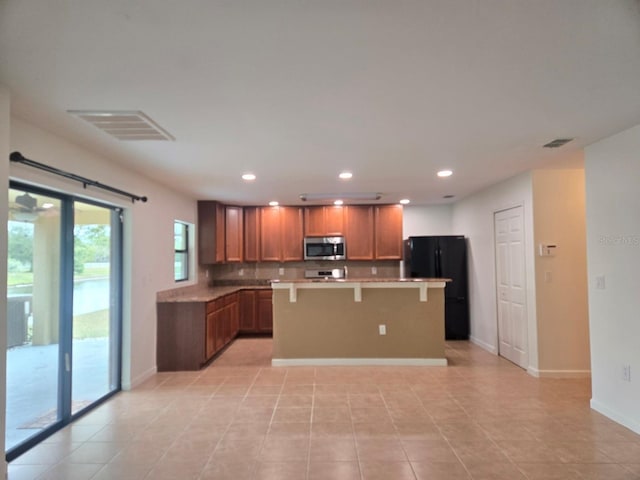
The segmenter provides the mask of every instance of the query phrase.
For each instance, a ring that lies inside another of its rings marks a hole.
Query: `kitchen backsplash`
[[[217,281],[226,281],[231,280],[235,281],[266,280],[276,279],[285,280],[304,278],[305,269],[326,269],[341,268],[347,265],[349,278],[369,278],[373,277],[384,278],[397,278],[400,273],[399,261],[352,262],[344,261],[306,261],[304,262],[270,263],[240,263],[202,266],[200,274],[205,276],[204,282],[211,284]],[[206,275],[208,270],[208,280]]]

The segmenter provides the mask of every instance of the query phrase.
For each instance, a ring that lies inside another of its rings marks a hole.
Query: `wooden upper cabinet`
[[[242,207],[226,206],[225,209],[225,260],[228,262],[243,262],[243,249],[244,251],[243,232],[244,228],[243,221],[243,211]]]
[[[213,201],[198,201],[198,241],[199,263],[204,264],[222,263],[225,259],[225,207],[217,202]]]
[[[402,205],[381,205],[375,207],[375,258],[381,260],[394,260],[402,258],[403,250],[402,232],[403,224],[403,212]]]
[[[244,207],[244,262],[256,262],[260,260],[259,243],[259,233],[260,235],[259,224],[260,216],[258,207]]]
[[[372,206],[346,206],[346,221],[345,244],[347,260],[374,260],[374,215]]]
[[[282,261],[303,261],[303,213],[301,207],[280,207],[282,247],[281,258]]]
[[[260,212],[260,260],[265,261],[280,261],[282,246],[280,220],[280,209],[283,207],[261,207]]]
[[[345,224],[344,216],[345,208],[341,206],[314,206],[314,207],[304,207],[304,236],[344,236]]]
[[[324,207],[304,207],[304,236],[324,236]]]
[[[260,212],[260,257],[262,261],[301,261],[303,258],[303,216],[301,207],[261,207]]]

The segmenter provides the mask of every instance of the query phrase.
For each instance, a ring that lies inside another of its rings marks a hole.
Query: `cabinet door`
[[[225,222],[224,207],[218,203],[213,201],[198,201],[198,241],[199,263],[206,264],[220,263],[224,262],[225,256],[224,248],[225,242]]]
[[[314,207],[304,207],[304,236],[344,236],[344,207],[340,206],[314,206]]]
[[[243,210],[241,207],[227,206],[225,208],[225,257],[227,262],[243,262]]]
[[[403,212],[402,205],[383,205],[375,207],[375,259],[388,260],[401,259],[403,251],[402,232]]]
[[[215,332],[215,352],[219,351],[223,347],[225,343],[224,320],[224,307],[216,310],[214,314]]]
[[[282,246],[281,261],[303,261],[303,213],[301,207],[283,207],[280,209],[281,221],[281,244]]]
[[[373,207],[369,206],[348,206],[346,209],[346,229],[345,244],[347,259],[352,260],[373,260],[374,256],[374,247],[373,243],[374,231],[374,222]]]
[[[343,236],[345,231],[344,218],[345,208],[341,206],[327,206],[323,207],[324,215],[324,235],[329,236]]]
[[[281,244],[280,211],[282,207],[262,207],[260,210],[260,252],[262,261],[281,261]]]
[[[256,207],[245,207],[243,212],[244,222],[244,262],[256,262],[260,260],[259,249],[259,243],[258,239],[259,235],[259,209]]]
[[[273,328],[273,320],[272,297],[272,289],[267,290],[261,290],[257,291],[258,305],[258,330],[263,333],[272,332]]]
[[[243,290],[239,292],[239,329],[241,333],[254,333],[258,331],[257,316],[256,290]]]
[[[230,295],[231,299],[229,306],[230,313],[230,336],[232,340],[237,336],[239,329],[239,297],[238,293],[234,293]]]
[[[312,207],[304,207],[304,236],[325,236],[325,226],[324,207],[320,206],[316,206]]]
[[[205,349],[206,359],[210,359],[214,355],[216,351],[216,339],[215,312],[207,313],[206,320],[206,335],[205,333],[206,340]]]

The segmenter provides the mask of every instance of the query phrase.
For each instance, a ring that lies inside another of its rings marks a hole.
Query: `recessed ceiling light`
[[[351,179],[353,175],[351,172],[346,171],[339,173],[339,178],[344,180],[349,179]]]
[[[401,199],[399,202],[400,204],[405,205],[410,203],[410,200],[408,199]]]
[[[256,179],[256,175],[251,173],[246,173],[242,175],[242,179],[248,181],[252,181]]]
[[[440,177],[447,177],[451,176],[453,172],[450,170],[442,170],[437,172],[437,176]]]
[[[270,201],[269,204],[271,206],[278,206],[279,204],[279,202],[277,201]]]
[[[334,205],[338,206],[343,205],[344,202],[341,200],[335,200],[334,203]]]

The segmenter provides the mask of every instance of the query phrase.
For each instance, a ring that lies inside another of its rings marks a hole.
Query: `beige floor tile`
[[[471,478],[467,471],[461,463],[441,463],[419,462],[411,462],[417,480],[469,480]]]
[[[312,422],[316,423],[319,422],[351,422],[351,413],[349,407],[343,406],[345,407],[314,407],[312,414]]]
[[[409,462],[379,462],[361,462],[360,466],[362,478],[362,480],[413,480],[417,479]]]
[[[51,467],[38,477],[38,480],[89,480],[104,466],[99,464],[80,464],[60,463]]]
[[[144,480],[151,469],[151,465],[124,463],[109,463],[99,470],[97,474],[91,480]]]
[[[530,480],[577,480],[582,478],[576,468],[572,465],[556,463],[518,463],[517,466],[525,475]]]
[[[356,444],[358,455],[361,462],[406,462],[408,459],[399,440],[391,438],[383,439],[357,439]]]
[[[307,476],[307,461],[301,462],[269,462],[259,463],[256,468],[255,477],[258,480],[305,480]]]
[[[311,414],[312,410],[311,407],[282,407],[278,406],[275,410],[272,421],[274,423],[285,422],[283,423],[298,422],[311,422]]]
[[[573,466],[584,480],[598,480],[602,479],[611,480],[636,480],[640,479],[640,474],[634,472],[621,465],[613,464],[581,464]]]
[[[224,461],[216,459],[212,459],[205,467],[202,471],[200,478],[202,480],[254,480],[257,462],[245,459],[246,460],[237,459],[234,461]],[[150,480],[154,477],[149,477]]]
[[[361,480],[360,469],[358,462],[354,461],[348,462],[343,461],[335,462],[312,462],[309,464],[308,475],[308,480]]]
[[[57,463],[82,445],[82,443],[41,443],[12,461],[12,465],[52,465]]]
[[[353,461],[357,461],[358,458],[355,441],[351,440],[320,438],[312,438],[310,445],[310,462],[330,462]]]
[[[504,463],[489,463],[485,462],[477,463],[464,463],[473,480],[525,480],[526,478],[516,465],[510,462]]]
[[[406,440],[402,439],[402,445],[410,461],[415,462],[442,463],[458,463],[459,459],[455,454],[449,443],[444,440]]]
[[[308,439],[311,434],[311,423],[305,422],[290,422],[288,423],[272,423],[268,432],[268,437],[276,436],[276,437],[301,438]]]
[[[50,467],[49,465],[22,465],[10,464],[8,467],[8,480],[32,480],[36,478]]]

